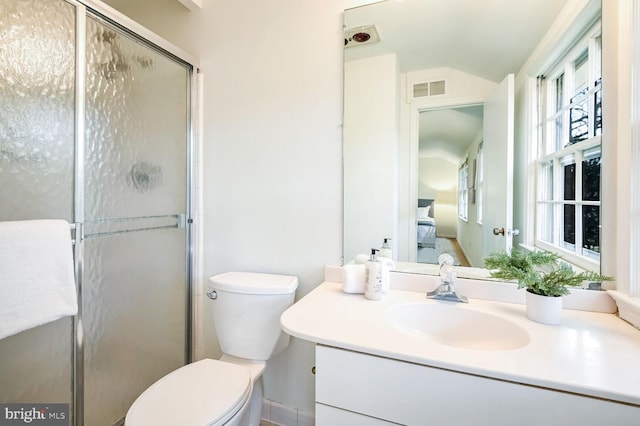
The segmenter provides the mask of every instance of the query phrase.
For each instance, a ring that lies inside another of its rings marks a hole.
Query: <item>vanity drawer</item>
[[[392,426],[397,425],[397,423],[393,423],[349,411],[318,403],[315,404],[315,419],[316,425],[330,425],[334,426],[338,425],[351,426]]]
[[[318,345],[316,349],[316,402],[325,405],[395,423],[421,426],[432,425],[511,426],[515,424],[523,426],[578,424],[582,426],[595,425],[637,426],[640,418],[640,407],[628,405],[562,392],[435,368],[326,346]],[[317,426],[330,425],[319,420]]]

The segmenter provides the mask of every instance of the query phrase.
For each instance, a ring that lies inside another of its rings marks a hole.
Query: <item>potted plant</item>
[[[559,324],[561,318],[562,296],[569,294],[569,287],[579,286],[585,281],[602,281],[614,279],[592,272],[576,272],[569,264],[562,262],[557,254],[545,251],[514,250],[510,253],[502,252],[495,252],[485,259],[485,267],[491,271],[491,277],[517,281],[519,288],[527,288],[526,297],[527,316],[534,321],[552,325]]]

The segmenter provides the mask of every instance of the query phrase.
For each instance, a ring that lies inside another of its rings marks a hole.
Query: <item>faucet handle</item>
[[[441,267],[446,264],[449,265],[454,265],[455,261],[452,255],[448,253],[443,253],[439,255],[438,259],[438,263]]]
[[[440,273],[441,281],[444,283],[453,283],[457,275],[457,273],[455,267],[451,264],[443,264],[440,268]]]

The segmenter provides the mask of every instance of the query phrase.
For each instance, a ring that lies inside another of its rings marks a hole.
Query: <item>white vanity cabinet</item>
[[[430,425],[518,426],[559,425],[598,425],[635,426],[640,425],[640,406],[628,405],[605,400],[447,370],[321,345],[316,345],[316,426],[372,426],[394,424],[423,426]],[[473,356],[492,356],[488,353],[479,352]]]

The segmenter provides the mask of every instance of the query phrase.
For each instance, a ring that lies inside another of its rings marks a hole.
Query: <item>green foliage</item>
[[[608,277],[592,272],[575,272],[569,264],[560,261],[560,257],[556,254],[544,251],[526,251],[513,249],[510,255],[505,252],[495,252],[485,259],[485,267],[491,271],[491,276],[495,278],[518,281],[518,288],[526,288],[533,293],[545,296],[551,296],[555,297],[569,294],[569,287],[579,286],[585,281],[598,282],[612,280],[612,277]]]

